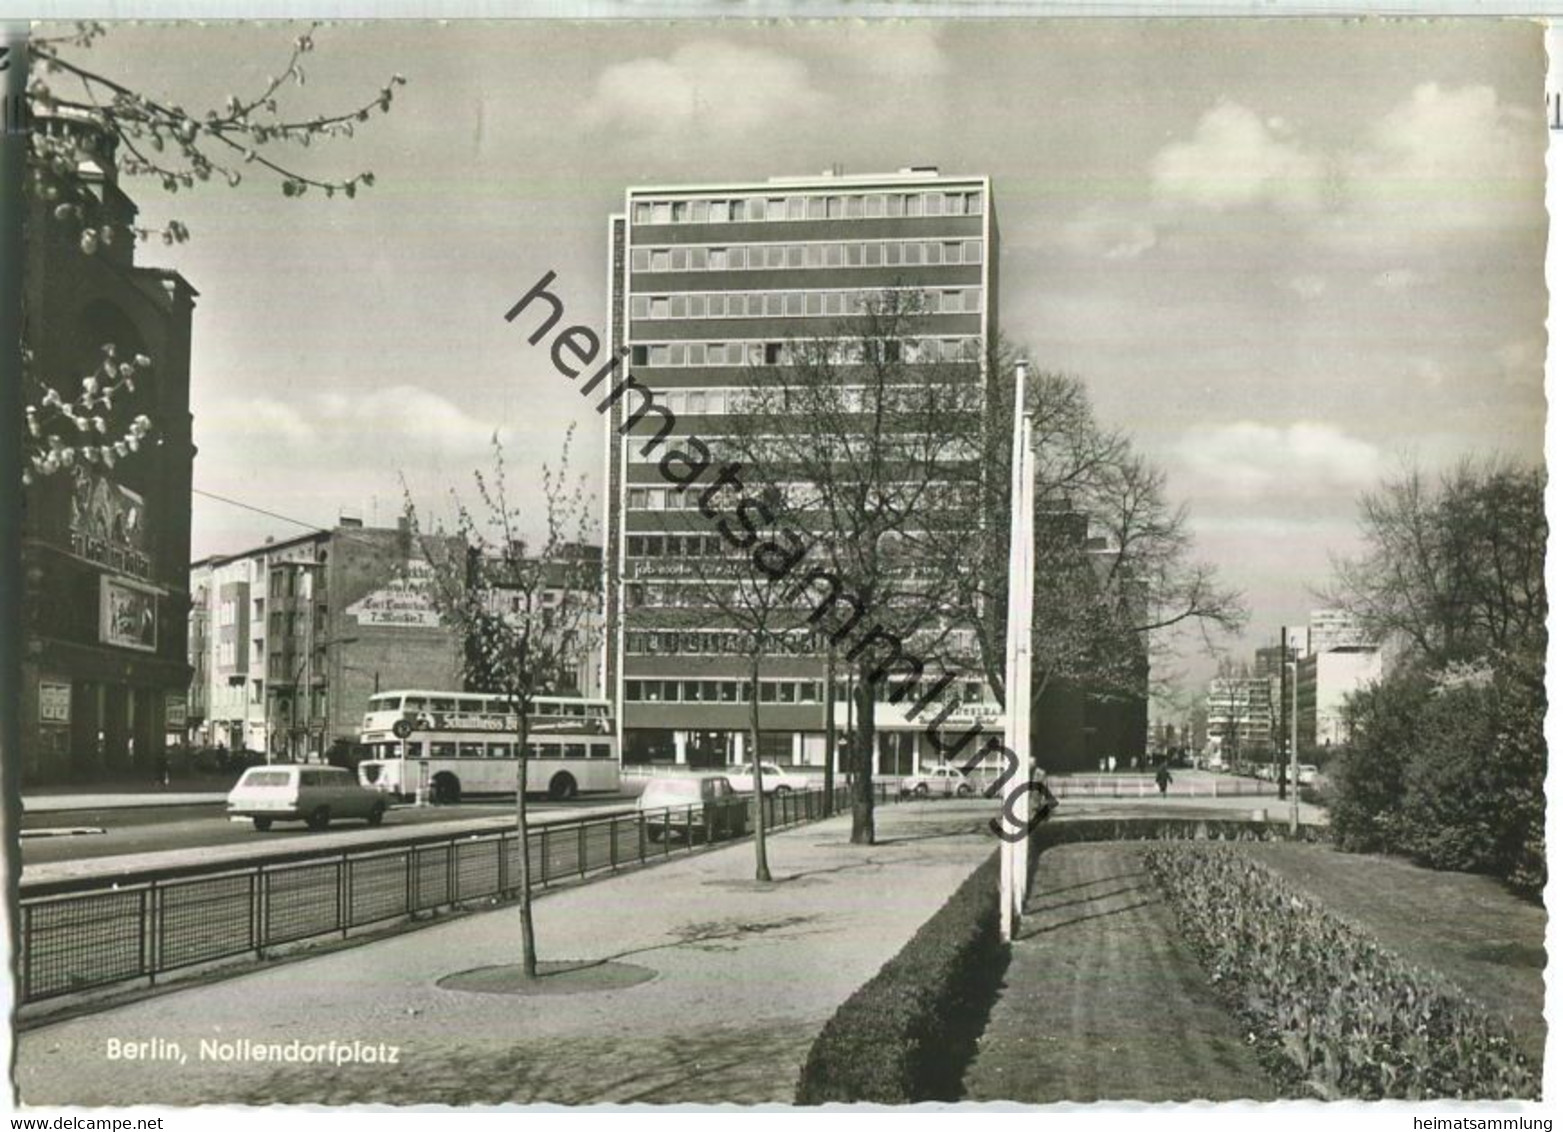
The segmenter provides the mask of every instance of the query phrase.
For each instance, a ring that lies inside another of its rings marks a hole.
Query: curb
[[[24,839],[66,836],[95,835],[105,834],[106,830],[102,828],[90,827],[67,827],[65,828],[57,828],[19,831],[19,838]]]

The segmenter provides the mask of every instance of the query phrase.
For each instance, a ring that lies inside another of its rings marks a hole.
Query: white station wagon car
[[[899,789],[900,794],[921,797],[967,797],[976,793],[978,787],[958,769],[952,766],[941,765],[901,779]]]
[[[334,818],[362,818],[372,825],[379,825],[386,811],[387,799],[381,792],[360,785],[349,770],[327,766],[271,765],[249,768],[227,797],[227,813],[230,819],[250,818],[258,831],[266,831],[276,821],[304,821],[313,829],[326,829]]]
[[[783,794],[794,790],[801,791],[809,789],[814,782],[808,776],[784,772],[776,763],[762,762],[760,768],[762,792],[766,794]],[[729,777],[735,790],[741,793],[753,793],[753,764],[747,764],[730,773]]]

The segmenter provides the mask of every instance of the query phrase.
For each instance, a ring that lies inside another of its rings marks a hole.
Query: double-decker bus
[[[369,754],[357,767],[364,785],[404,798],[421,794],[438,803],[453,803],[468,795],[514,793],[516,782],[516,718],[507,698],[490,694],[419,690],[380,692],[371,697],[359,737]],[[553,800],[568,800],[583,791],[617,791],[620,781],[620,764],[609,701],[569,697],[536,697],[528,737],[527,792],[545,793]]]

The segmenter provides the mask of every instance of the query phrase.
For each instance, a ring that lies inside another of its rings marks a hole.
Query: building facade
[[[1275,720],[1271,680],[1266,677],[1216,677],[1209,682],[1206,699],[1207,751],[1219,752],[1223,764],[1229,768],[1238,764],[1271,759]]]
[[[135,263],[135,241],[126,235],[85,255],[75,225],[56,221],[46,201],[30,196],[23,284],[26,341],[38,387],[23,392],[35,404],[52,385],[69,401],[104,360],[106,345],[124,362],[142,354],[153,363],[111,407],[102,407],[108,443],[33,481],[23,492],[22,578],[23,651],[20,694],[22,784],[155,774],[171,733],[177,739],[184,729],[188,680],[187,633],[192,446],[189,401],[191,323],[196,293],[179,274]],[[36,127],[75,142],[80,154],[78,169],[95,199],[91,221],[126,233],[137,207],[118,187],[113,140],[90,122],[61,117],[40,120]],[[118,418],[149,417],[152,431],[133,448],[111,440],[125,431]]]
[[[921,290],[927,314],[901,347],[911,356],[948,361],[982,357],[996,324],[997,230],[987,178],[942,176],[934,169],[907,169],[890,175],[781,178],[752,183],[628,189],[623,214],[610,219],[609,349],[692,431],[718,436],[762,367],[780,363],[791,339],[827,336],[866,299],[892,287]],[[718,552],[713,524],[662,481],[656,464],[639,456],[640,439],[621,436],[625,409],[622,400],[608,413],[605,605],[608,627],[605,682],[619,706],[625,762],[723,767],[747,757],[747,663],[716,624],[671,633],[654,628],[657,587],[686,576],[688,556]],[[824,660],[806,648],[766,659],[759,682],[761,758],[795,766],[823,766],[826,760]],[[903,708],[879,704],[877,773],[902,773],[939,760],[920,724],[907,721]],[[1000,711],[976,674],[954,685],[962,710],[945,721],[952,728],[970,721],[996,722]],[[835,689],[837,726],[844,732],[848,711],[844,670]]]
[[[203,654],[191,663],[201,682],[191,687],[190,741],[195,745],[261,752],[274,759],[298,760],[355,742],[371,694],[396,688],[460,689],[463,685],[458,633],[442,624],[429,589],[431,565],[407,528],[366,528],[357,520],[344,519],[336,528],[265,543],[236,554],[205,559],[191,566],[192,588],[205,604],[192,611],[192,640],[204,639]]]
[[[1383,655],[1379,649],[1369,646],[1342,646],[1307,656],[1299,662],[1297,692],[1299,750],[1334,747],[1349,740],[1349,733],[1344,721],[1345,703],[1350,695],[1381,679],[1383,674]]]

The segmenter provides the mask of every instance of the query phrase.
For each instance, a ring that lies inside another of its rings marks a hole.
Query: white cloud
[[[1116,214],[1106,208],[1095,206],[1086,210],[1073,220],[1064,225],[1061,234],[1063,243],[1072,250],[1090,257],[1114,260],[1128,260],[1137,258],[1158,244],[1157,229],[1143,217],[1143,212]]]
[[[854,69],[877,77],[904,80],[935,78],[949,73],[950,65],[940,43],[940,25],[928,23],[882,24],[873,23],[857,27],[845,27],[845,34],[831,37],[836,50],[847,58]]]
[[[1292,212],[1308,212],[1319,206],[1325,173],[1324,161],[1284,138],[1288,129],[1278,118],[1267,123],[1251,110],[1225,100],[1203,115],[1190,142],[1176,142],[1162,149],[1151,162],[1155,187],[1164,201],[1187,203],[1217,211],[1254,205],[1268,205]]]
[[[1195,481],[1201,494],[1251,500],[1281,496],[1299,497],[1358,490],[1370,486],[1379,477],[1383,457],[1374,445],[1350,436],[1328,423],[1302,421],[1279,427],[1246,420],[1220,425],[1203,425],[1188,431],[1178,446],[1176,455]]]
[[[650,141],[681,136],[687,143],[691,133],[724,138],[740,136],[816,110],[827,104],[824,96],[812,88],[805,64],[775,51],[746,47],[716,39],[701,39],[683,45],[666,58],[645,57],[607,66],[599,77],[594,94],[581,110],[582,123],[589,129],[619,128]]]

